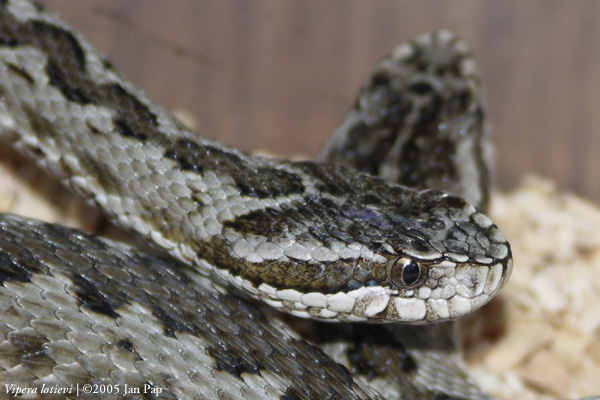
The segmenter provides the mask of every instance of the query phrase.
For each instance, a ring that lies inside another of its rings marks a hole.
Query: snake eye
[[[390,261],[387,266],[386,271],[387,278],[390,283],[401,288],[409,288],[414,287],[421,283],[427,277],[427,271],[425,267],[413,260],[405,257],[403,257]]]

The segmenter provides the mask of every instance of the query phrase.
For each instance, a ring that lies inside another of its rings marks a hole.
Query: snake
[[[496,225],[484,213],[489,201],[491,147],[481,99],[480,79],[468,46],[453,33],[438,30],[400,46],[379,63],[348,114],[316,160],[295,162],[251,155],[204,138],[188,128],[121,76],[110,62],[56,16],[27,0],[0,1],[0,140],[30,158],[74,192],[99,208],[110,220],[139,236],[139,245],[132,246],[76,230],[8,214],[0,215],[0,378],[5,394],[42,398],[126,398],[321,399],[326,398],[489,399],[460,367],[452,334],[453,321],[483,306],[502,288],[512,271],[511,247]],[[311,329],[302,333],[304,319]]]

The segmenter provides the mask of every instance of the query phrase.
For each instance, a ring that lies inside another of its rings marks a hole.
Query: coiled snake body
[[[320,163],[279,161],[251,156],[198,137],[120,76],[88,43],[55,17],[27,1],[0,2],[0,139],[30,156],[76,192],[96,203],[109,217],[170,254],[176,261],[58,226],[6,215],[0,219],[0,382],[41,392],[43,386],[70,389],[84,383],[113,388],[111,393],[77,393],[83,397],[146,398],[375,398],[386,397],[430,399],[485,398],[455,363],[449,324],[428,324],[453,320],[482,306],[504,285],[512,267],[510,247],[493,222],[462,197],[483,210],[488,200],[488,148],[476,69],[464,43],[448,32],[437,32],[401,46],[379,65],[355,105],[319,158]],[[256,300],[295,315],[340,323],[315,325],[316,341],[339,339],[343,344],[321,344],[356,374],[335,362],[319,348],[303,340],[276,316],[266,316]]]

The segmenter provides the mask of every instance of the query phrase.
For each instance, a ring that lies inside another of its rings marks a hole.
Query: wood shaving
[[[469,370],[487,392],[504,399],[537,399],[576,398],[600,393],[600,241],[600,207],[571,194],[558,191],[553,182],[529,175],[520,187],[507,194],[494,194],[491,217],[511,243],[514,259],[513,274],[506,286],[495,300],[474,314],[460,321],[461,335],[464,341],[465,357]]]

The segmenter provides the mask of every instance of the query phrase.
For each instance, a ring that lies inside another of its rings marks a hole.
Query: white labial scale
[[[277,292],[277,289],[265,283],[261,283],[258,287],[259,292],[263,293],[268,296],[271,297],[275,297]]]
[[[279,290],[274,293],[277,297],[281,300],[289,301],[297,303],[302,303],[301,299],[303,294],[303,293],[293,289],[282,289],[284,290]]]
[[[343,320],[347,322],[364,322],[368,320],[366,317],[362,317],[350,314],[346,316],[345,316]]]
[[[489,301],[489,296],[485,294],[482,294],[472,299],[471,300],[471,308],[474,310],[478,309],[484,305]]]
[[[448,307],[449,313],[451,318],[455,318],[459,317],[468,313],[472,310],[471,302],[470,300],[460,296],[455,296],[448,300]]]
[[[338,312],[333,311],[326,308],[322,308],[324,309],[320,309],[318,314],[320,318],[327,319],[334,319],[338,314]]]
[[[444,299],[435,300],[431,300],[427,301],[427,305],[430,309],[439,318],[446,319],[450,317],[450,314],[448,305],[448,301]]]
[[[408,321],[423,321],[426,315],[426,310],[425,301],[419,299],[413,298],[408,299],[404,298],[395,298],[393,301],[393,305],[395,309],[401,320]]]
[[[361,297],[366,293],[368,292],[368,289],[365,287],[361,287],[361,288],[353,290],[348,292],[347,295],[353,298],[357,299]]]
[[[511,275],[513,266],[513,260],[512,258],[508,260],[506,268],[506,276],[509,277]]]
[[[327,296],[324,294],[316,292],[312,292],[301,295],[301,303],[305,305],[310,307],[325,308],[327,305]]]
[[[496,292],[498,288],[502,278],[502,264],[496,264],[491,266],[488,274],[488,278],[484,287],[483,293],[489,295]]]
[[[290,313],[290,314],[300,318],[311,319],[312,317],[308,312],[303,310],[298,309],[294,309],[288,312]]]
[[[328,297],[327,304],[328,309],[337,312],[349,313],[353,310],[356,300],[356,299],[343,292],[340,292],[335,294]]]
[[[278,309],[283,307],[281,300],[272,300],[268,298],[264,298],[263,296],[263,301],[270,306],[274,308]]]
[[[355,305],[355,314],[362,316],[368,317],[372,317],[383,311],[389,305],[390,296],[383,290],[378,293],[369,292],[364,295],[358,299]]]

